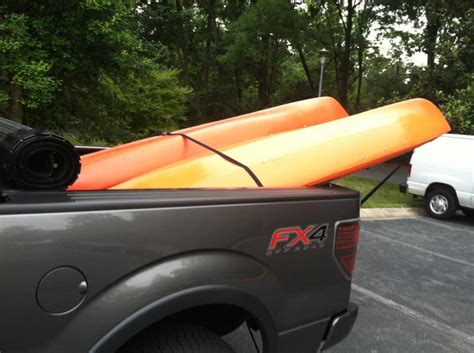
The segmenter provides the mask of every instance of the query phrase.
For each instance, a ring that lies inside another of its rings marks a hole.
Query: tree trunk
[[[17,122],[22,123],[23,119],[23,107],[21,102],[22,88],[18,85],[14,83],[10,83],[10,89],[9,93],[10,99],[8,117],[9,119]]]
[[[353,0],[348,0],[347,8],[347,12],[345,24],[345,31],[344,50],[342,54],[342,58],[340,67],[340,71],[338,89],[338,95],[340,103],[347,109],[348,105],[348,95],[351,64],[352,35],[353,20],[354,12]]]
[[[364,49],[363,39],[362,35],[359,35],[359,42],[357,54],[358,54],[358,68],[357,87],[357,91],[355,107],[356,112],[360,112],[361,90],[362,90],[363,76],[364,69],[363,65],[364,53],[365,47]]]
[[[203,105],[203,118],[208,118],[209,112],[209,82],[210,70],[212,59],[213,46],[215,46],[216,42],[216,14],[215,16],[216,8],[216,0],[207,0],[207,24],[206,29],[207,33],[206,38],[206,52],[204,61],[203,66],[203,90],[205,94]]]
[[[180,55],[180,61],[181,73],[183,81],[187,86],[189,83],[189,56],[187,44],[186,33],[184,26],[184,22],[182,16],[182,10],[183,8],[180,0],[176,0],[176,9],[178,14],[177,19],[177,26],[180,37],[181,35],[181,40],[179,40],[177,44]]]
[[[239,108],[239,112],[243,111],[242,110],[243,104],[243,90],[242,85],[241,74],[240,70],[236,69],[235,71],[234,69],[235,84],[236,88],[237,100]]]
[[[303,50],[302,49],[300,44],[298,43],[296,47],[302,64],[305,72],[310,90],[313,92],[315,91],[314,86],[313,79],[312,81],[311,73],[306,61]]]
[[[358,68],[358,74],[357,91],[355,108],[356,112],[360,112],[360,106],[361,94],[363,78],[363,74],[362,59],[360,55],[359,59]]]
[[[427,55],[427,66],[430,71],[434,68],[435,64],[436,44],[439,30],[441,26],[440,16],[438,10],[437,2],[433,1],[425,7],[427,22],[425,30],[425,35],[424,50]]]
[[[265,108],[269,106],[270,100],[268,76],[268,70],[267,63],[260,63],[258,69],[258,90],[259,104],[260,108]]]
[[[257,74],[258,92],[259,104],[260,108],[265,108],[269,106],[270,98],[269,65],[270,57],[270,48],[271,44],[269,35],[265,35],[262,39],[262,45],[261,58],[257,64],[257,68],[256,72]]]

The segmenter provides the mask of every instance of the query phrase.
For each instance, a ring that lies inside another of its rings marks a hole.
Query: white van
[[[445,134],[437,139],[418,148],[414,152],[410,162],[411,166],[406,186],[401,184],[400,190],[425,198],[425,207],[430,216],[440,219],[447,219],[454,215],[459,208],[468,216],[474,216],[474,136],[450,134]]]

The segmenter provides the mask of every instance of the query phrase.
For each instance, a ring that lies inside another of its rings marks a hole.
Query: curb
[[[361,219],[367,220],[388,219],[398,219],[415,218],[426,217],[426,214],[423,208],[362,208],[360,211],[360,215]]]

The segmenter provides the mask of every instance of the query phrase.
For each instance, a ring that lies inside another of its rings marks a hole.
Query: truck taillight
[[[358,243],[359,243],[360,227],[359,221],[351,221],[347,222],[343,222],[336,225],[336,236],[334,250],[334,255],[346,277],[350,278],[351,277],[355,267]]]
[[[408,165],[407,167],[408,177],[410,177],[412,169],[412,165]]]

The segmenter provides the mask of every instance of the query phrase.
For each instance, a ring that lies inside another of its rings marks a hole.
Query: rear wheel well
[[[233,347],[227,342],[210,330],[202,326],[186,322],[172,321],[160,321],[147,329],[142,331],[127,342],[115,352],[118,353],[155,353],[159,352],[166,353],[236,353]]]
[[[245,310],[235,305],[223,304],[209,304],[187,309],[172,315],[164,319],[165,320],[188,322],[208,328],[219,335],[225,335],[235,330],[246,321],[251,319],[250,314]]]
[[[221,336],[228,334],[241,326],[244,322],[248,321],[252,328],[257,329],[258,326],[250,314],[244,309],[234,305],[226,304],[208,304],[186,309],[158,320],[134,335],[124,345],[133,340],[138,336],[141,336],[148,331],[154,331],[157,325],[173,325],[177,323],[189,324],[204,327]]]
[[[433,190],[438,189],[448,189],[455,197],[457,201],[457,195],[455,189],[451,186],[447,184],[441,183],[431,183],[426,190],[425,195],[423,196],[427,197],[429,193]]]

